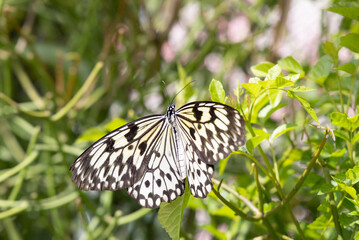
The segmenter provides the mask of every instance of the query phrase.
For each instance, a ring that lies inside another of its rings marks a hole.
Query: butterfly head
[[[168,107],[166,115],[168,120],[171,124],[174,123],[175,119],[175,106],[174,104],[170,104]]]

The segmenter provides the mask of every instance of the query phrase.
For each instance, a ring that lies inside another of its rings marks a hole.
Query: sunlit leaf
[[[330,157],[342,157],[346,152],[346,148],[343,148],[343,149],[336,151],[330,154]]]
[[[323,48],[324,52],[334,60],[337,61],[338,57],[338,50],[335,46],[334,43],[330,42],[331,41],[327,41],[323,44]]]
[[[276,80],[277,77],[282,76],[283,76],[283,75],[281,71],[282,71],[279,65],[274,65],[273,67],[268,70],[268,74],[266,76],[266,80]]]
[[[359,128],[359,115],[355,115],[354,117],[349,118],[346,114],[338,112],[334,112],[330,114],[331,122],[334,126],[335,125],[339,127],[342,127],[348,130],[352,131],[358,128]]]
[[[76,140],[79,141],[95,141],[99,139],[108,133],[104,128],[98,127],[93,127],[84,131],[84,133]]]
[[[329,75],[332,69],[333,64],[333,60],[327,55],[323,55],[318,61],[312,68],[310,72],[310,75],[318,84],[323,85],[325,81]]]
[[[340,5],[338,4],[328,9],[328,10],[332,12],[337,13],[345,17],[359,21],[359,5],[358,3],[353,1],[354,2],[346,2],[348,3],[342,2]],[[339,0],[338,2],[340,2]]]
[[[350,33],[340,38],[340,44],[345,47],[349,49],[354,52],[359,53],[359,34],[355,33]]]
[[[213,79],[212,80],[210,84],[209,89],[211,96],[212,101],[223,103],[225,103],[227,99],[225,95],[225,91],[224,91],[222,83],[220,81]]]
[[[300,74],[303,73],[303,69],[302,67],[293,57],[289,56],[279,60],[278,63],[281,68],[289,71],[292,72]]]
[[[264,139],[268,138],[269,134],[265,135],[262,135],[253,137],[247,140],[246,145],[247,150],[251,153],[253,153],[254,148],[258,146]]]
[[[169,235],[172,239],[178,240],[180,237],[180,229],[184,210],[187,205],[190,195],[190,191],[188,186],[188,182],[186,180],[186,185],[184,194],[172,202],[171,203],[163,202],[161,203],[160,208],[158,212],[158,218],[159,222]]]
[[[268,62],[265,62],[258,64],[250,68],[255,77],[266,77],[268,73],[269,69],[276,65],[275,64]]]
[[[346,177],[351,180],[351,184],[353,185],[359,182],[359,166],[355,166],[354,168],[350,169],[346,172]]]
[[[126,120],[125,120],[121,118],[115,118],[117,119],[113,119],[112,121],[107,124],[106,123],[105,129],[108,131],[112,131],[126,124],[127,123]]]
[[[260,92],[262,88],[260,84],[256,83],[244,83],[240,85],[247,90],[249,92],[255,97],[257,97]]]
[[[299,96],[294,94],[293,92],[289,91],[288,90],[287,95],[287,96],[297,99],[305,109],[307,112],[312,118],[314,120],[319,124],[317,116],[313,108],[311,108],[310,103],[309,105],[308,101],[303,98]]]
[[[282,125],[281,125],[274,130],[269,139],[270,143],[271,142],[275,141],[273,140],[280,136],[287,132],[292,130],[298,127],[297,126],[296,124],[284,124]]]
[[[321,215],[315,219],[312,223],[308,225],[308,228],[313,229],[319,229],[319,230],[323,229],[327,229],[329,226],[334,227],[334,225],[333,221],[327,221],[330,219],[325,215],[327,214],[323,214]]]
[[[269,105],[265,106],[263,109],[262,108],[258,115],[258,117],[263,118],[263,122],[266,122],[269,117],[276,111],[288,105],[284,103],[280,103],[276,106]]]
[[[297,87],[291,88],[290,91],[295,92],[305,92],[314,91],[316,90],[305,86],[299,86]]]
[[[347,63],[342,65],[341,65],[337,67],[337,70],[343,71],[348,73],[350,74],[354,74],[356,70],[356,66],[352,63]]]
[[[352,141],[351,141],[353,145],[359,140],[359,132],[357,132],[352,139]]]

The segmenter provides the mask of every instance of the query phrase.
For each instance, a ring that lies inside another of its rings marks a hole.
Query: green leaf
[[[351,184],[354,185],[359,182],[359,166],[355,166],[354,168],[350,169],[346,172],[346,177],[351,180]]]
[[[333,131],[335,136],[344,140],[350,142],[350,140],[349,133],[345,131],[341,130],[335,130]]]
[[[268,202],[270,203],[265,203],[263,206],[263,212],[265,213],[269,212],[273,209],[278,205],[278,202]]]
[[[283,69],[288,70],[288,71],[300,74],[304,73],[302,66],[293,58],[293,57],[289,56],[284,58],[278,61],[278,65]]]
[[[294,85],[294,82],[290,80],[288,80],[285,78],[280,76],[278,77],[277,77],[275,81],[276,81],[276,86],[279,87],[289,87]]]
[[[357,132],[352,139],[352,141],[351,141],[353,145],[359,140],[359,132]]]
[[[78,141],[96,141],[108,133],[108,132],[103,129],[104,128],[98,127],[94,127],[86,130],[85,131],[77,140]]]
[[[87,129],[77,140],[84,141],[95,141],[99,139],[105,135],[109,132],[114,130],[126,124],[127,123],[124,119],[120,118],[116,118],[118,119],[114,119],[103,127],[104,126],[100,127],[98,126]]]
[[[338,56],[338,50],[335,46],[334,43],[330,42],[331,41],[326,41],[323,46],[324,52],[328,55],[336,62],[337,62]]]
[[[187,179],[186,181],[186,185],[184,194],[172,202],[171,203],[163,202],[161,203],[160,208],[158,212],[158,219],[163,228],[164,228],[171,238],[172,239],[178,240],[180,237],[180,231],[181,223],[183,218],[183,214],[184,210],[187,205],[190,195],[190,191],[189,189]]]
[[[318,194],[319,195],[328,194],[326,193],[332,192],[334,188],[333,185],[329,184],[325,183],[327,184],[323,184],[320,188]]]
[[[281,73],[281,69],[279,65],[276,65],[274,66],[268,70],[268,74],[266,76],[266,80],[276,80],[277,77],[282,76],[283,76],[282,71]]]
[[[339,218],[339,222],[344,226],[351,226],[355,225],[359,223],[359,221],[358,217],[349,213],[344,212],[340,214]]]
[[[292,88],[288,91],[297,92],[305,92],[314,91],[316,90],[305,86],[299,86],[297,87]]]
[[[346,114],[338,112],[334,112],[330,114],[331,122],[334,125],[345,128],[346,129],[351,131],[356,130],[359,126],[359,115],[355,115],[354,117],[349,118]]]
[[[359,21],[359,6],[356,2],[356,5],[353,1],[353,3],[342,3],[341,5],[337,5],[328,9],[328,10],[332,12],[337,13],[343,16],[354,20]]]
[[[282,91],[281,91],[277,89],[269,89],[267,92],[268,98],[269,96],[270,104],[270,105],[274,107],[278,105],[281,102],[282,98],[283,94],[282,96]]]
[[[293,92],[289,90],[287,93],[287,96],[293,98],[297,99],[305,109],[307,112],[312,118],[314,120],[319,124],[317,116],[314,110],[315,109],[312,109],[309,103],[303,98],[299,96],[294,94]]]
[[[359,34],[355,33],[350,33],[340,38],[340,44],[345,47],[349,49],[354,52],[359,53]]]
[[[284,87],[293,86],[294,84],[293,82],[284,78],[279,76],[274,80],[269,80],[259,81],[258,84],[259,84],[264,88],[274,87],[272,88]]]
[[[112,131],[126,124],[127,123],[126,120],[125,120],[121,118],[115,118],[117,119],[113,119],[112,121],[107,124],[106,123],[105,129],[108,131]]]
[[[305,73],[304,72],[301,74],[289,74],[286,76],[284,76],[284,79],[291,81],[294,83],[299,79],[304,76]]]
[[[260,92],[262,89],[261,85],[257,83],[244,83],[240,85],[244,88],[255,97],[257,97]]]
[[[262,135],[253,137],[248,140],[247,139],[246,146],[247,150],[252,154],[255,147],[257,147],[264,139],[268,138],[269,134],[265,135]]]
[[[263,118],[263,122],[266,122],[269,117],[276,111],[288,105],[284,103],[280,103],[276,106],[269,105],[265,106],[263,109],[262,108],[258,115],[258,117]]]
[[[273,142],[273,140],[287,132],[292,130],[298,127],[297,126],[296,124],[289,123],[291,124],[285,124],[281,125],[274,130],[269,139],[270,142]]]
[[[352,186],[348,186],[345,182],[347,182],[347,181],[340,179],[336,177],[333,177],[332,175],[333,180],[337,183],[340,189],[347,193],[357,202],[358,202],[358,198],[356,192],[356,191]],[[345,177],[346,179],[346,176]]]
[[[266,77],[268,73],[269,69],[270,69],[274,66],[276,66],[272,63],[268,62],[265,62],[258,64],[250,68],[255,77]]]
[[[330,157],[342,157],[346,152],[346,148],[343,148],[343,149],[336,151],[330,154]]]
[[[321,230],[322,229],[326,229],[330,226],[333,227],[334,227],[334,225],[333,221],[328,221],[329,219],[324,213],[317,218],[310,224],[309,223],[308,228],[313,229],[317,229]],[[329,225],[328,224],[329,222]]]
[[[212,78],[209,89],[211,96],[212,101],[221,103],[225,103],[227,99],[227,98],[225,95],[225,91],[224,91],[222,83],[220,81],[213,79]]]
[[[327,55],[325,55],[321,57],[315,65],[311,68],[310,75],[318,84],[323,85],[325,81],[329,75],[331,71],[333,64],[333,60]]]
[[[221,176],[224,172],[228,162],[230,155],[229,155],[224,159],[222,159],[219,163],[220,167],[219,165],[219,173]]]
[[[342,65],[341,65],[337,67],[337,70],[343,71],[348,73],[350,74],[354,74],[356,70],[356,66],[352,63],[347,63]]]
[[[225,217],[231,219],[235,219],[236,217],[235,213],[227,206],[225,204],[224,206],[218,209],[216,209],[216,211],[209,213],[214,216],[218,216]]]

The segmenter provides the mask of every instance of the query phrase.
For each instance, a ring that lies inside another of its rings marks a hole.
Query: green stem
[[[228,207],[237,215],[238,215],[242,218],[252,222],[258,221],[261,219],[258,217],[253,217],[246,214],[230,202],[225,199],[214,187],[212,190],[213,192],[217,197],[219,199]]]
[[[336,77],[338,85],[340,100],[341,108],[341,112],[344,112],[344,106],[343,97],[341,85],[341,78],[340,80],[337,70],[336,73]]]
[[[337,209],[333,192],[329,192],[330,206],[333,218],[334,223],[338,236],[341,236],[343,240],[344,239],[343,236],[342,228],[341,227],[339,221],[338,209]],[[327,184],[330,184],[331,180],[331,177],[329,171],[325,162],[323,161],[321,161],[323,167],[324,177],[325,175],[325,180]]]
[[[281,207],[287,205],[289,202],[299,190],[304,182],[306,178],[309,174],[320,154],[325,145],[327,136],[329,132],[329,130],[327,130],[323,139],[315,154],[309,163],[307,167],[304,171],[302,175],[296,184],[291,191],[276,207],[266,214],[268,216],[272,215],[278,211]]]
[[[66,115],[68,111],[70,111],[86,92],[90,86],[94,83],[100,70],[103,66],[103,62],[98,62],[83,85],[82,86],[72,99],[61,109],[55,114],[51,116],[51,120],[53,121],[57,121],[61,119],[64,115]]]

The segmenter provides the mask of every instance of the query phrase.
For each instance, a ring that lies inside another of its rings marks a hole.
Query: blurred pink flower
[[[338,53],[338,56],[341,63],[347,63],[351,61],[353,57],[353,52],[350,50],[344,47],[340,49]]]
[[[286,24],[288,33],[282,38],[278,48],[278,54],[282,57],[286,56],[291,55],[297,60],[301,62],[307,60],[311,63],[315,62],[318,57],[318,48],[320,40],[321,30],[321,16],[322,12],[321,5],[320,1],[317,2],[308,0],[303,0],[299,1],[298,0],[294,1],[291,1],[291,5],[289,10],[288,17]]]
[[[176,55],[175,53],[168,42],[167,40],[166,42],[164,42],[161,48],[161,54],[163,58],[166,62],[171,62],[175,59]]]
[[[168,42],[171,48],[175,52],[177,52],[181,50],[184,45],[188,30],[187,29],[185,26],[179,23],[176,23],[172,28],[169,33]]]
[[[249,35],[251,26],[250,27],[250,22],[246,16],[237,16],[229,21],[227,27],[227,36],[229,41],[233,43],[238,43],[246,39],[247,36]]]
[[[211,53],[207,55],[204,60],[204,64],[209,71],[213,73],[220,73],[222,69],[222,57],[220,54],[216,53]]]
[[[191,2],[186,5],[186,6],[182,8],[179,14],[181,24],[185,25],[183,26],[191,27],[198,19],[200,11],[200,6],[198,2]]]

